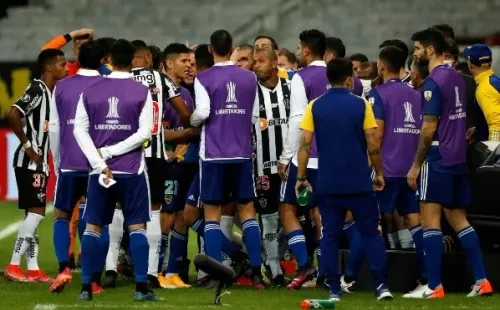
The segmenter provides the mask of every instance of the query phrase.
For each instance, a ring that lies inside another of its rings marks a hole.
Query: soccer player
[[[475,231],[466,218],[465,208],[470,202],[470,187],[468,176],[466,157],[466,133],[465,92],[464,83],[458,72],[443,63],[443,54],[448,45],[443,34],[435,28],[429,28],[412,34],[415,47],[414,56],[420,59],[428,59],[430,75],[423,83],[423,121],[418,148],[413,163],[407,176],[410,187],[419,192],[421,221],[424,230],[423,239],[428,285],[406,297],[413,298],[444,298],[445,294],[442,284],[441,275],[442,245],[441,216],[443,208],[448,222],[457,233],[467,258],[473,269],[475,282],[468,296],[490,295],[493,291],[491,285],[487,278],[478,237]]]
[[[238,202],[238,214],[242,223],[246,246],[249,254],[252,273],[253,284],[255,288],[264,288],[267,284],[262,280],[261,271],[261,247],[259,226],[255,216],[253,201],[256,197],[252,167],[252,125],[258,121],[258,106],[256,77],[252,72],[239,68],[229,61],[232,49],[232,36],[225,30],[217,30],[210,37],[210,48],[214,58],[215,66],[197,75],[195,82],[195,88],[196,108],[191,117],[191,124],[196,127],[203,125],[200,148],[201,167],[200,172],[200,185],[201,199],[204,205],[206,250],[208,255],[218,261],[222,262],[222,246],[220,224],[222,202],[228,199],[231,193],[231,200]]]
[[[25,211],[25,218],[19,229],[12,255],[11,261],[4,272],[4,278],[9,281],[28,282],[53,282],[52,278],[48,277],[38,266],[38,241],[35,235],[39,223],[44,219],[46,206],[46,188],[49,175],[49,167],[47,159],[49,146],[48,139],[48,131],[51,93],[57,81],[67,76],[66,59],[62,51],[55,49],[45,49],[38,55],[37,66],[42,73],[40,79],[34,79],[27,88],[23,95],[9,110],[7,117],[13,131],[21,142],[14,154],[13,163],[19,193],[18,208]],[[21,259],[26,253],[27,265],[26,275],[20,267]]]
[[[130,246],[134,264],[136,287],[135,300],[159,300],[152,291],[147,290],[148,251],[149,247],[146,235],[146,223],[150,221],[150,201],[143,144],[151,139],[153,126],[153,101],[148,87],[134,81],[131,72],[135,49],[131,42],[121,39],[113,44],[111,51],[111,61],[114,71],[106,78],[92,84],[83,93],[77,107],[74,132],[75,138],[90,164],[92,171],[89,176],[87,203],[84,213],[86,228],[82,241],[82,289],[80,295],[80,300],[92,300],[92,293],[90,285],[91,273],[98,261],[98,241],[102,227],[111,223],[116,202],[120,203],[124,217],[124,223],[130,231]]]
[[[357,72],[362,63],[368,62],[368,59],[366,55],[359,53],[354,53],[356,54],[352,54],[349,58],[353,64],[354,71]]]
[[[414,88],[422,94],[423,94],[422,87],[426,78],[429,76],[429,64],[428,60],[415,58],[410,66],[411,70],[410,75],[411,73],[411,83]]]
[[[235,64],[239,67],[252,71],[253,67],[253,57],[254,49],[251,45],[245,44],[243,44],[236,48],[234,52],[232,52],[236,54],[235,57]]]
[[[377,63],[375,62],[366,62],[361,64],[357,72],[357,75],[361,82],[363,86],[363,95],[366,97],[372,88],[377,87],[381,79],[378,74]]]
[[[169,162],[165,171],[164,196],[162,211],[174,215],[174,226],[172,231],[170,225],[162,224],[162,238],[167,237],[170,231],[170,251],[167,268],[158,278],[161,288],[185,288],[191,287],[185,283],[189,281],[186,271],[181,279],[179,273],[187,270],[190,262],[187,257],[188,234],[187,236],[188,227],[184,222],[184,209],[188,190],[194,177],[199,170],[198,159],[188,162],[184,162],[184,155],[188,148],[189,139],[197,137],[200,132],[198,128],[183,128],[178,115],[172,106],[166,106],[163,118],[167,125],[165,129],[165,141],[172,144],[174,149],[173,158],[168,158]],[[176,85],[180,85],[189,75],[191,63],[190,58],[190,49],[182,43],[172,43],[165,48],[164,52],[167,76]],[[178,90],[191,113],[194,109],[193,99],[187,89],[179,86]]]
[[[400,78],[400,73],[405,64],[406,58],[404,51],[394,46],[388,46],[381,49],[379,53],[378,70],[385,83],[373,89],[367,97],[372,106],[377,124],[376,132],[382,142],[381,149],[385,183],[384,189],[376,193],[380,212],[384,214],[393,214],[395,209],[404,219],[405,226],[410,232],[414,243],[418,261],[420,265],[419,281],[420,285],[425,285],[427,280],[424,267],[423,234],[420,224],[418,203],[415,198],[416,192],[407,185],[406,175],[410,168],[417,148],[419,135],[422,122],[421,94],[412,88],[404,84]]]
[[[386,257],[384,241],[378,230],[379,214],[376,198],[373,189],[380,190],[384,189],[384,180],[379,140],[375,130],[377,126],[370,104],[365,100],[350,93],[353,81],[351,60],[338,58],[328,62],[327,74],[331,87],[326,94],[312,101],[306,108],[300,126],[303,130],[298,149],[298,168],[295,189],[297,196],[302,189],[313,191],[319,201],[319,208],[323,224],[320,244],[322,252],[324,274],[330,287],[330,299],[338,302],[342,297],[338,267],[338,243],[345,217],[346,208],[351,210],[362,238],[362,244],[369,261],[369,266],[374,276],[377,300],[393,299],[386,285]],[[319,154],[317,176],[316,180],[309,180],[307,170],[309,159],[313,149],[315,137]],[[376,172],[372,185],[367,155],[368,154]],[[310,182],[315,185],[314,190]]]
[[[279,51],[279,47],[275,39],[269,36],[262,35],[258,35],[254,40],[254,49],[269,49],[276,52],[278,55]],[[289,75],[291,74],[287,70],[280,68],[278,72],[278,74],[280,78],[289,79],[293,76],[293,74]]]
[[[281,179],[279,175],[279,158],[282,152],[288,129],[287,124],[290,111],[290,83],[288,79],[279,78],[276,53],[269,49],[256,49],[254,56],[254,71],[258,79],[258,93],[260,122],[254,125],[256,141],[256,149],[255,172],[257,192],[257,204],[256,209],[260,216],[262,227],[262,240],[266,256],[266,265],[270,269],[273,285],[284,285],[284,278],[279,259],[277,233],[279,226],[279,194],[281,183]]]
[[[85,156],[78,146],[73,134],[74,121],[78,101],[82,92],[91,84],[102,79],[98,71],[104,51],[96,41],[89,41],[81,44],[78,56],[78,61],[80,68],[76,74],[57,83],[54,89],[50,107],[50,120],[49,125],[50,147],[54,161],[54,168],[58,176],[54,201],[55,215],[53,234],[54,247],[59,265],[59,273],[55,281],[50,287],[50,292],[61,292],[66,284],[72,281],[72,276],[69,266],[70,232],[70,221],[75,205],[82,196],[86,196],[89,170],[88,162]],[[107,253],[107,248],[102,252]]]
[[[406,63],[406,59],[408,58],[409,52],[408,46],[402,41],[398,39],[392,39],[390,40],[386,40],[382,42],[379,46],[379,49],[390,46],[394,46],[400,49],[403,53],[404,58]],[[411,82],[411,78],[410,74],[411,73],[406,71],[404,66],[401,68],[399,77],[403,83],[409,84]]]
[[[294,73],[298,68],[298,64],[297,60],[296,55],[289,50],[285,48],[281,48],[278,53],[278,68],[284,69],[287,70],[288,74],[289,74],[289,78],[292,78]]]
[[[283,181],[280,197],[280,219],[287,237],[289,246],[297,260],[299,269],[296,278],[288,285],[288,289],[299,289],[306,282],[312,279],[316,274],[316,270],[307,254],[306,239],[298,218],[300,211],[294,189],[294,185],[297,174],[297,161],[296,152],[300,136],[299,124],[308,102],[326,93],[329,86],[326,74],[326,65],[322,58],[325,53],[325,34],[317,29],[303,31],[299,37],[300,41],[299,62],[306,67],[297,72],[291,80],[291,91],[289,125],[285,146],[279,160],[279,173]],[[308,167],[308,177],[315,183],[317,169],[317,156],[316,147],[314,145]],[[309,214],[318,215],[316,202],[313,198],[307,206]],[[310,216],[315,222],[319,230],[321,226],[320,216]],[[319,231],[316,237],[319,238]]]

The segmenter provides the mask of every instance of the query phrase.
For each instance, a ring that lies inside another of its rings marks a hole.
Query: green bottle
[[[305,188],[304,188],[300,190],[299,195],[297,198],[297,201],[298,205],[303,207],[309,204],[310,198],[312,193],[309,189]]]
[[[309,299],[307,300],[303,300],[301,303],[301,308],[306,309],[331,309],[335,308],[335,302],[330,299]]]

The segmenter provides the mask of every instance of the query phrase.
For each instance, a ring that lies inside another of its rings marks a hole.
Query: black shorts
[[[24,168],[14,167],[16,181],[18,188],[18,205],[19,209],[25,210],[31,208],[46,207],[46,194],[48,177],[42,172],[37,172]]]
[[[162,212],[173,213],[183,210],[188,198],[188,193],[194,178],[199,173],[199,165],[197,164],[180,162],[182,163],[166,163],[165,176],[164,194],[162,208]]]
[[[163,195],[165,178],[165,170],[166,162],[164,159],[150,158],[146,158],[146,162],[149,184],[150,196],[152,204],[157,204],[162,203],[163,199]]]
[[[271,214],[277,212],[279,208],[279,197],[281,185],[281,179],[279,174],[269,174],[271,175],[256,176],[256,187],[257,197],[255,205],[256,212],[260,214]]]

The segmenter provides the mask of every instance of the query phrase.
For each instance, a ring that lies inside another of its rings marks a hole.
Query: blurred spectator
[[[286,70],[292,70],[296,71],[298,67],[298,64],[297,60],[296,55],[289,50],[285,48],[281,48],[278,53],[278,67],[279,67]]]
[[[366,55],[360,53],[356,53],[352,55],[348,58],[352,61],[354,71],[357,72],[362,63],[368,62],[368,59]]]

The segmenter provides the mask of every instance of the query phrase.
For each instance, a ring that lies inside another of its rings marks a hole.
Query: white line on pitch
[[[0,230],[0,240],[2,240],[17,232],[24,219],[15,222],[5,227],[4,229]],[[51,204],[47,207],[46,211],[46,215],[52,213],[54,210],[53,205]]]
[[[176,305],[162,303],[124,304],[99,304],[89,303],[87,304],[37,304],[34,308],[34,310],[54,310],[59,309],[78,308],[93,309],[97,308],[104,309],[113,309],[144,308],[180,308]],[[229,308],[230,304],[223,304],[219,305],[185,305],[181,308],[190,309],[216,309],[221,307],[219,306],[225,306]]]

